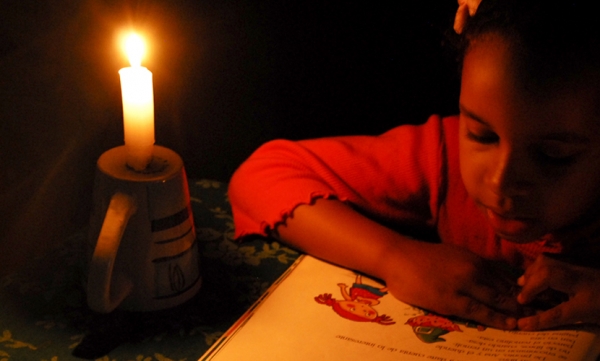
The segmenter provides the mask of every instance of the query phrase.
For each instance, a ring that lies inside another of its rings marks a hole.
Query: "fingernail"
[[[519,320],[518,325],[519,330],[527,331],[531,331],[533,330],[531,322],[526,318],[524,318]]]
[[[507,329],[512,329],[516,328],[517,324],[517,322],[516,318],[510,317],[505,320],[505,324]]]

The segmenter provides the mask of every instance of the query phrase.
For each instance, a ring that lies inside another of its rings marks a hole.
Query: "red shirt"
[[[351,204],[364,214],[393,228],[430,229],[436,231],[442,242],[462,246],[485,258],[505,261],[515,266],[524,267],[534,260],[541,252],[561,252],[560,244],[549,239],[519,245],[500,239],[493,231],[484,215],[468,195],[461,179],[458,152],[458,117],[443,118],[433,115],[424,125],[402,125],[378,136],[344,136],[297,141],[275,140],[260,147],[235,173],[230,184],[229,195],[232,206],[237,238],[251,233],[265,235],[288,216],[300,204],[310,204],[317,198],[335,198]]]

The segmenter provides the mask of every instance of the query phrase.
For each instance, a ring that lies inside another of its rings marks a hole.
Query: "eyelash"
[[[483,144],[492,144],[496,143],[499,139],[497,135],[493,133],[488,133],[481,135],[476,134],[470,131],[467,131],[467,138],[478,143]]]
[[[568,166],[572,164],[576,161],[577,154],[570,155],[563,157],[550,156],[542,151],[537,151],[537,159],[540,163],[553,166]]]
[[[535,150],[536,159],[540,164],[552,166],[562,167],[571,165],[575,162],[578,154],[574,154],[563,157],[558,156],[552,156],[548,154],[541,150]],[[498,143],[499,137],[494,133],[488,133],[481,135],[474,133],[470,131],[467,131],[467,138],[475,142],[486,145]]]

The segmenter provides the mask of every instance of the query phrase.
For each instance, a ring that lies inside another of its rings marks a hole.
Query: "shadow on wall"
[[[410,5],[351,4],[347,2],[218,0],[208,1],[179,0],[169,1],[63,0],[59,2],[25,0],[3,4],[0,24],[0,274],[8,272],[61,243],[71,233],[85,226],[88,221],[95,162],[102,152],[122,143],[122,118],[118,69],[128,64],[116,44],[117,33],[133,25],[148,37],[150,51],[144,64],[154,73],[156,128],[156,142],[182,154],[189,176],[227,180],[236,167],[261,143],[279,137],[295,139],[340,134],[379,133],[397,124],[422,122],[430,112],[454,113],[457,94],[455,66],[441,49],[442,31],[449,26],[456,3],[451,0],[425,1]]]

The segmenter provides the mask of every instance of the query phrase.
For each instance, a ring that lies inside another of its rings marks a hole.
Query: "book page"
[[[597,334],[591,331],[571,330],[528,332],[503,331],[429,313],[396,300],[383,286],[371,279],[304,255],[294,270],[249,314],[200,360],[224,361],[229,360],[316,360],[320,359],[339,360],[412,360],[465,361],[469,360],[512,361],[595,360],[599,352]]]

